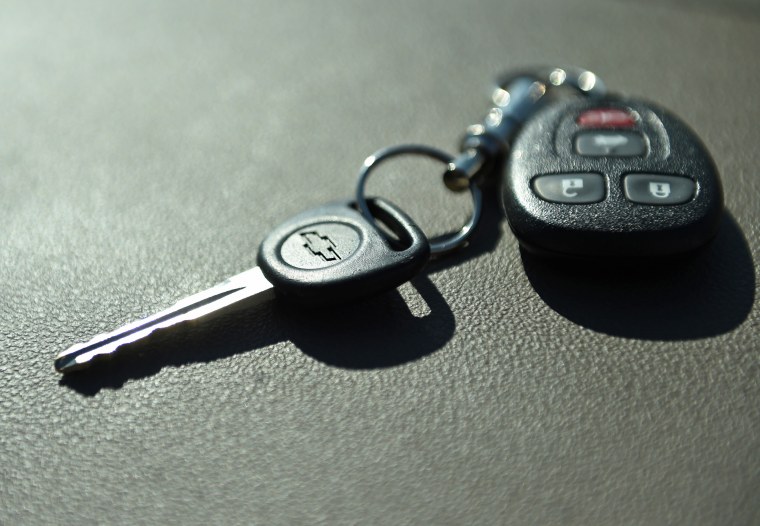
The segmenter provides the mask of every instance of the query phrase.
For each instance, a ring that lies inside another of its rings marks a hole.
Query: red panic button
[[[625,110],[614,108],[596,108],[582,112],[576,120],[577,124],[584,128],[631,128],[635,126],[636,121],[633,115]]]

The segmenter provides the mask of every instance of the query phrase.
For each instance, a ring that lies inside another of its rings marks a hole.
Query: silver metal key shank
[[[238,309],[250,307],[268,300],[274,297],[273,285],[266,279],[260,269],[257,267],[236,275],[219,284],[204,291],[181,300],[169,308],[151,316],[128,324],[114,331],[96,336],[88,342],[74,345],[56,356],[54,363],[56,370],[64,374],[85,368],[92,360],[113,354],[121,347],[143,340],[155,332],[199,319],[206,320],[220,314],[233,312]]]

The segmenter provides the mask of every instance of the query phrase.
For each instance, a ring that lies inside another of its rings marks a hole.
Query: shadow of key
[[[310,309],[275,300],[199,323],[180,325],[170,331],[159,332],[93,365],[91,369],[64,375],[59,384],[91,397],[104,388],[118,389],[129,380],[150,377],[165,367],[210,362],[263,348],[278,342],[290,341],[306,354],[329,365],[350,368],[372,368],[391,367],[418,359],[441,348],[453,336],[455,325],[452,312],[429,278],[421,275],[411,282],[429,311],[424,317],[415,316],[399,292],[394,290],[345,305]]]

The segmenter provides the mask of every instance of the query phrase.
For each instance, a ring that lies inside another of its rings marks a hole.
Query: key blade
[[[148,317],[128,324],[114,331],[96,336],[86,343],[77,344],[58,354],[54,362],[55,369],[64,374],[88,367],[95,358],[111,355],[123,346],[137,342],[147,337],[156,331],[201,318],[207,319],[216,315],[255,305],[271,299],[274,295],[273,286],[264,276],[260,269],[256,267],[232,277],[224,282],[199,293],[183,299],[167,309]]]

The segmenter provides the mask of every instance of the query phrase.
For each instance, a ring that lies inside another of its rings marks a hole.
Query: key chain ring
[[[375,168],[383,162],[398,156],[421,156],[436,160],[447,166],[454,161],[454,156],[444,151],[426,145],[410,144],[404,144],[383,148],[366,158],[359,172],[356,193],[356,200],[359,210],[377,228],[377,223],[370,210],[365,195],[365,188],[367,180]],[[469,187],[473,204],[473,212],[468,220],[459,231],[430,239],[431,256],[435,256],[445,254],[462,246],[474,231],[482,211],[482,194],[479,187],[472,181]]]

